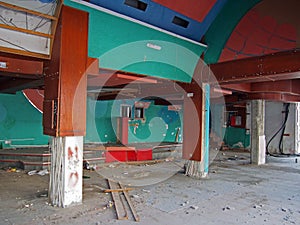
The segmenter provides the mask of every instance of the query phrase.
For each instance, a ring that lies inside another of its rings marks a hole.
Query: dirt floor
[[[106,168],[99,168],[95,171],[84,170],[83,204],[66,208],[57,208],[48,204],[47,192],[49,175],[28,175],[26,171],[0,171],[0,198],[1,202],[0,217],[0,224],[89,224],[98,225],[103,224],[108,225],[112,224],[123,225],[131,224],[150,225],[166,225],[231,224],[300,224],[300,159],[290,158],[286,159],[276,158],[268,158],[268,164],[261,166],[249,165],[249,153],[223,151],[218,153],[210,167],[209,178],[198,180],[187,177],[182,173],[181,162],[165,162],[160,164],[139,166],[127,165],[112,165]],[[107,182],[104,176],[117,180],[121,179],[127,180],[128,184],[136,188],[128,193],[140,218],[140,222],[135,222],[130,214],[128,220],[116,220],[115,208],[108,206],[112,196],[101,191],[107,187]]]

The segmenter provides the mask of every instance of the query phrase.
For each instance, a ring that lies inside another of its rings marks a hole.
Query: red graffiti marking
[[[69,177],[68,186],[74,188],[77,184],[79,180],[79,175],[77,171],[75,172],[70,173]]]
[[[78,152],[78,148],[79,147],[75,146],[76,158],[78,161],[79,157]]]
[[[68,147],[68,160],[70,160],[71,159],[73,155],[73,151],[72,151],[71,147]]]

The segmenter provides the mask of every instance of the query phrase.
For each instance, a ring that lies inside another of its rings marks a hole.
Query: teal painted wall
[[[247,133],[247,130],[243,128],[228,127],[224,129],[224,143],[230,147],[233,148],[249,148],[250,146],[250,135],[251,134]],[[241,144],[243,145],[240,145]]]
[[[69,0],[65,0],[63,4],[86,11],[90,13],[89,22],[89,43],[88,53],[90,57],[99,58],[99,62],[101,67],[143,74],[153,76],[188,82],[190,81],[200,56],[205,49],[205,47],[187,41],[136,23],[108,14],[80,4],[73,2]],[[148,43],[154,44],[161,47],[161,51],[146,47]]]
[[[42,120],[42,114],[30,104],[21,92],[18,92],[16,95],[0,94],[0,147],[8,147],[16,145],[44,145],[48,144],[48,136],[43,135]],[[11,141],[11,144],[6,144],[5,141]]]
[[[30,104],[20,91],[15,95],[10,95],[0,94],[0,148],[11,147],[25,145],[48,145],[49,136],[43,135],[42,120],[42,114]],[[129,126],[129,134],[128,138],[130,143],[155,142],[174,142],[177,130],[182,124],[182,111],[177,112],[168,110],[167,106],[157,106],[151,103],[148,109],[145,109],[145,120],[130,120],[129,124],[139,124],[134,132],[134,126]],[[117,119],[120,115],[120,105],[124,104],[133,106],[135,101],[131,100],[101,101],[94,101],[88,98],[87,105],[87,133],[85,137],[85,143],[97,142],[106,143],[112,143],[116,142],[116,123]],[[11,144],[5,144],[5,141],[11,141]]]
[[[129,122],[129,128],[128,139],[129,143],[161,142],[175,142],[176,133],[178,128],[181,130],[182,120],[182,111],[177,112],[175,111],[169,111],[167,106],[160,106],[154,105],[152,101],[149,108],[145,109],[145,120],[135,119],[131,119]],[[130,105],[133,111],[133,107],[135,100],[98,101],[94,101],[88,97],[87,110],[87,134],[85,138],[85,142],[98,142],[103,143],[112,142],[112,143],[116,142],[116,130],[117,118],[120,117],[120,106],[123,104]],[[131,118],[134,118],[133,114]]]

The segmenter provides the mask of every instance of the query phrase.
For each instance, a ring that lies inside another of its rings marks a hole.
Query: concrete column
[[[209,125],[210,117],[209,119],[210,111],[210,85],[205,83],[202,85],[203,93],[203,106],[202,108],[204,109],[202,114],[204,123],[203,124],[202,128],[203,130],[202,135],[203,133],[202,151],[202,155],[203,157],[201,161],[201,168],[202,178],[203,178],[207,177],[209,170]]]
[[[251,103],[251,163],[256,165],[265,164],[266,158],[266,148],[265,127],[265,100],[252,100]]]
[[[54,206],[62,207],[66,207],[75,204],[80,204],[82,201],[82,175],[83,167],[82,169],[83,161],[83,136],[72,136],[70,137],[53,137],[51,147],[51,167],[50,172],[49,195],[49,199],[50,203]]]

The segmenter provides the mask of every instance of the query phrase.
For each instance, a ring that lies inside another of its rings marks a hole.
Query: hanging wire
[[[14,46],[29,52],[31,51],[19,45],[13,43],[4,39],[0,38],[0,41],[2,41]]]

